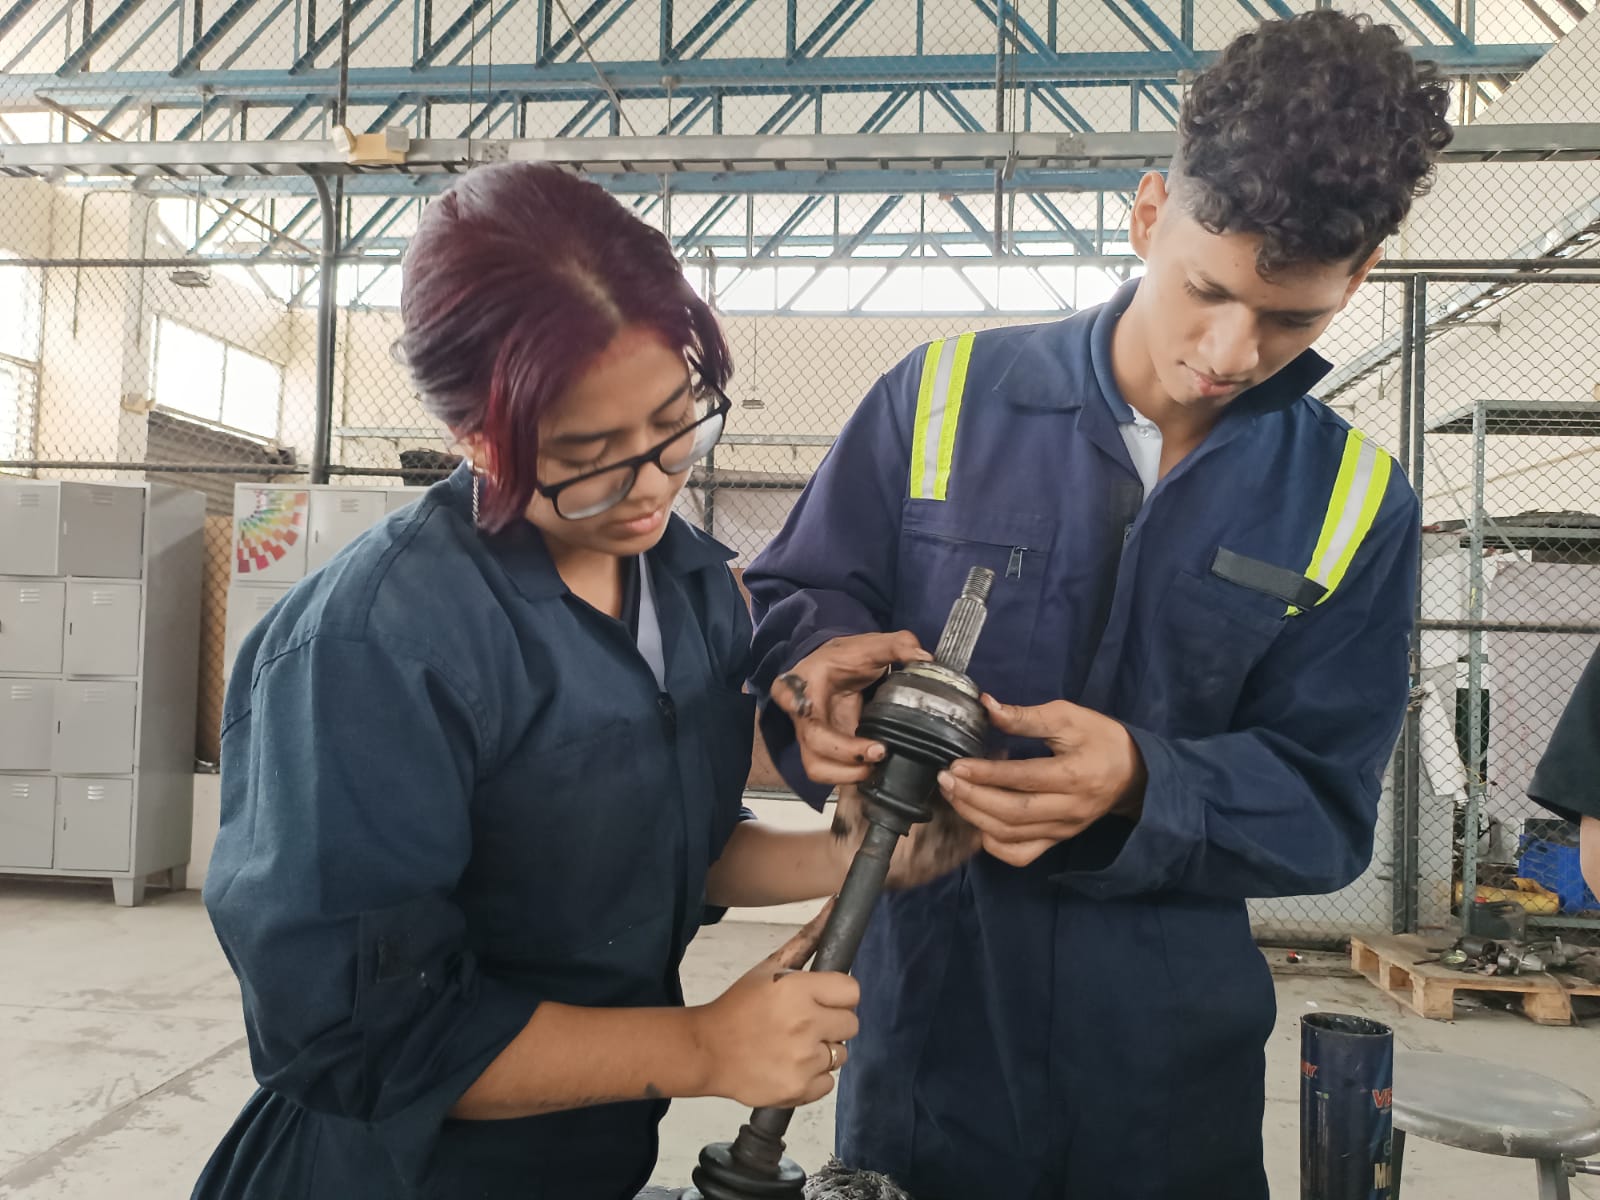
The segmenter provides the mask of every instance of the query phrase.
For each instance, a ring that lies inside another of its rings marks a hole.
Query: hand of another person
[[[818,916],[711,1003],[696,1010],[700,1042],[710,1062],[706,1092],[754,1107],[775,1106],[790,1107],[813,1103],[833,1090],[833,1073],[847,1058],[845,1043],[856,1036],[859,1026],[854,1009],[859,1000],[859,985],[850,975],[828,972],[805,972],[800,969],[813,955],[832,906],[831,900]]]
[[[940,798],[936,797],[931,821],[914,825],[910,834],[899,840],[892,859],[887,884],[889,890],[903,890],[919,886],[950,873],[978,852],[982,843],[980,832]],[[867,828],[864,797],[856,786],[844,785],[839,788],[839,797],[832,828],[842,853],[848,861],[860,846]]]
[[[983,699],[993,727],[1004,733],[1043,740],[1052,752],[1049,757],[1003,761],[960,759],[940,777],[941,788],[956,812],[980,832],[983,850],[1013,866],[1026,866],[1061,841],[1074,837],[1111,811],[1138,819],[1147,772],[1137,746],[1123,724],[1094,711],[1061,700],[1034,707],[1005,706],[986,694]]]
[[[862,691],[885,676],[898,663],[933,660],[909,631],[866,634],[830,639],[772,684],[771,697],[793,720],[805,771],[810,780],[823,784],[847,784],[865,781],[884,752],[880,744],[854,736],[862,712]]]

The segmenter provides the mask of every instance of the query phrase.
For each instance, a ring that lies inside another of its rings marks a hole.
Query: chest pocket
[[[988,601],[988,616],[969,671],[980,686],[1009,702],[1033,703],[1022,691],[1029,679],[1040,677],[1034,657],[1039,650],[1039,618],[1046,571],[1055,531],[1053,521],[1042,515],[969,508],[946,502],[906,500],[898,549],[895,626],[911,629],[931,652],[935,647],[951,607],[972,567],[984,567],[995,573]]]
[[[1261,661],[1285,624],[1283,601],[1212,574],[1202,576],[1186,572],[1177,575],[1165,592],[1155,616],[1154,645],[1138,696],[1140,720],[1177,737],[1201,737],[1225,732],[1250,671]]]

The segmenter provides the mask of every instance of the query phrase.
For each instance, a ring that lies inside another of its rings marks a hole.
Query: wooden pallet
[[[1420,938],[1410,935],[1351,937],[1351,967],[1391,997],[1427,1019],[1454,1020],[1454,1002],[1458,992],[1488,992],[1514,996],[1524,1014],[1539,1024],[1570,1025],[1573,1020],[1571,995],[1600,996],[1600,985],[1564,981],[1546,973],[1509,976],[1486,976],[1442,966]]]

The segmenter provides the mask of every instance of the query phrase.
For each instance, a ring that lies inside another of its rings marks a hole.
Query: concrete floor
[[[218,1139],[252,1090],[235,983],[213,939],[197,893],[156,894],[139,910],[114,907],[108,887],[0,882],[0,1198],[7,1200],[181,1200]],[[1585,1028],[1539,1028],[1518,1015],[1489,1011],[1465,1012],[1456,1023],[1429,1022],[1400,1011],[1362,980],[1310,975],[1279,978],[1280,1020],[1269,1049],[1268,1167],[1276,1197],[1297,1196],[1298,1017],[1316,1008],[1364,1013],[1394,1025],[1400,1045],[1464,1053],[1542,1071],[1600,1097],[1600,1021]],[[1407,1153],[1407,1200],[1533,1197],[1532,1166],[1415,1143]],[[782,927],[728,922],[702,936],[691,953],[685,981],[691,1003],[708,999],[784,938]],[[676,1104],[665,1125],[658,1183],[685,1183],[700,1145],[732,1135],[745,1112],[730,1102],[693,1101]],[[831,1138],[831,1107],[826,1101],[798,1115],[790,1147],[796,1160],[813,1167],[825,1158]],[[1574,1195],[1600,1200],[1600,1177],[1575,1180]]]

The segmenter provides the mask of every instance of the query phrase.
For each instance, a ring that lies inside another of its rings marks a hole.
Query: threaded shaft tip
[[[968,572],[961,597],[986,602],[995,577],[994,570],[982,567],[973,567]]]

